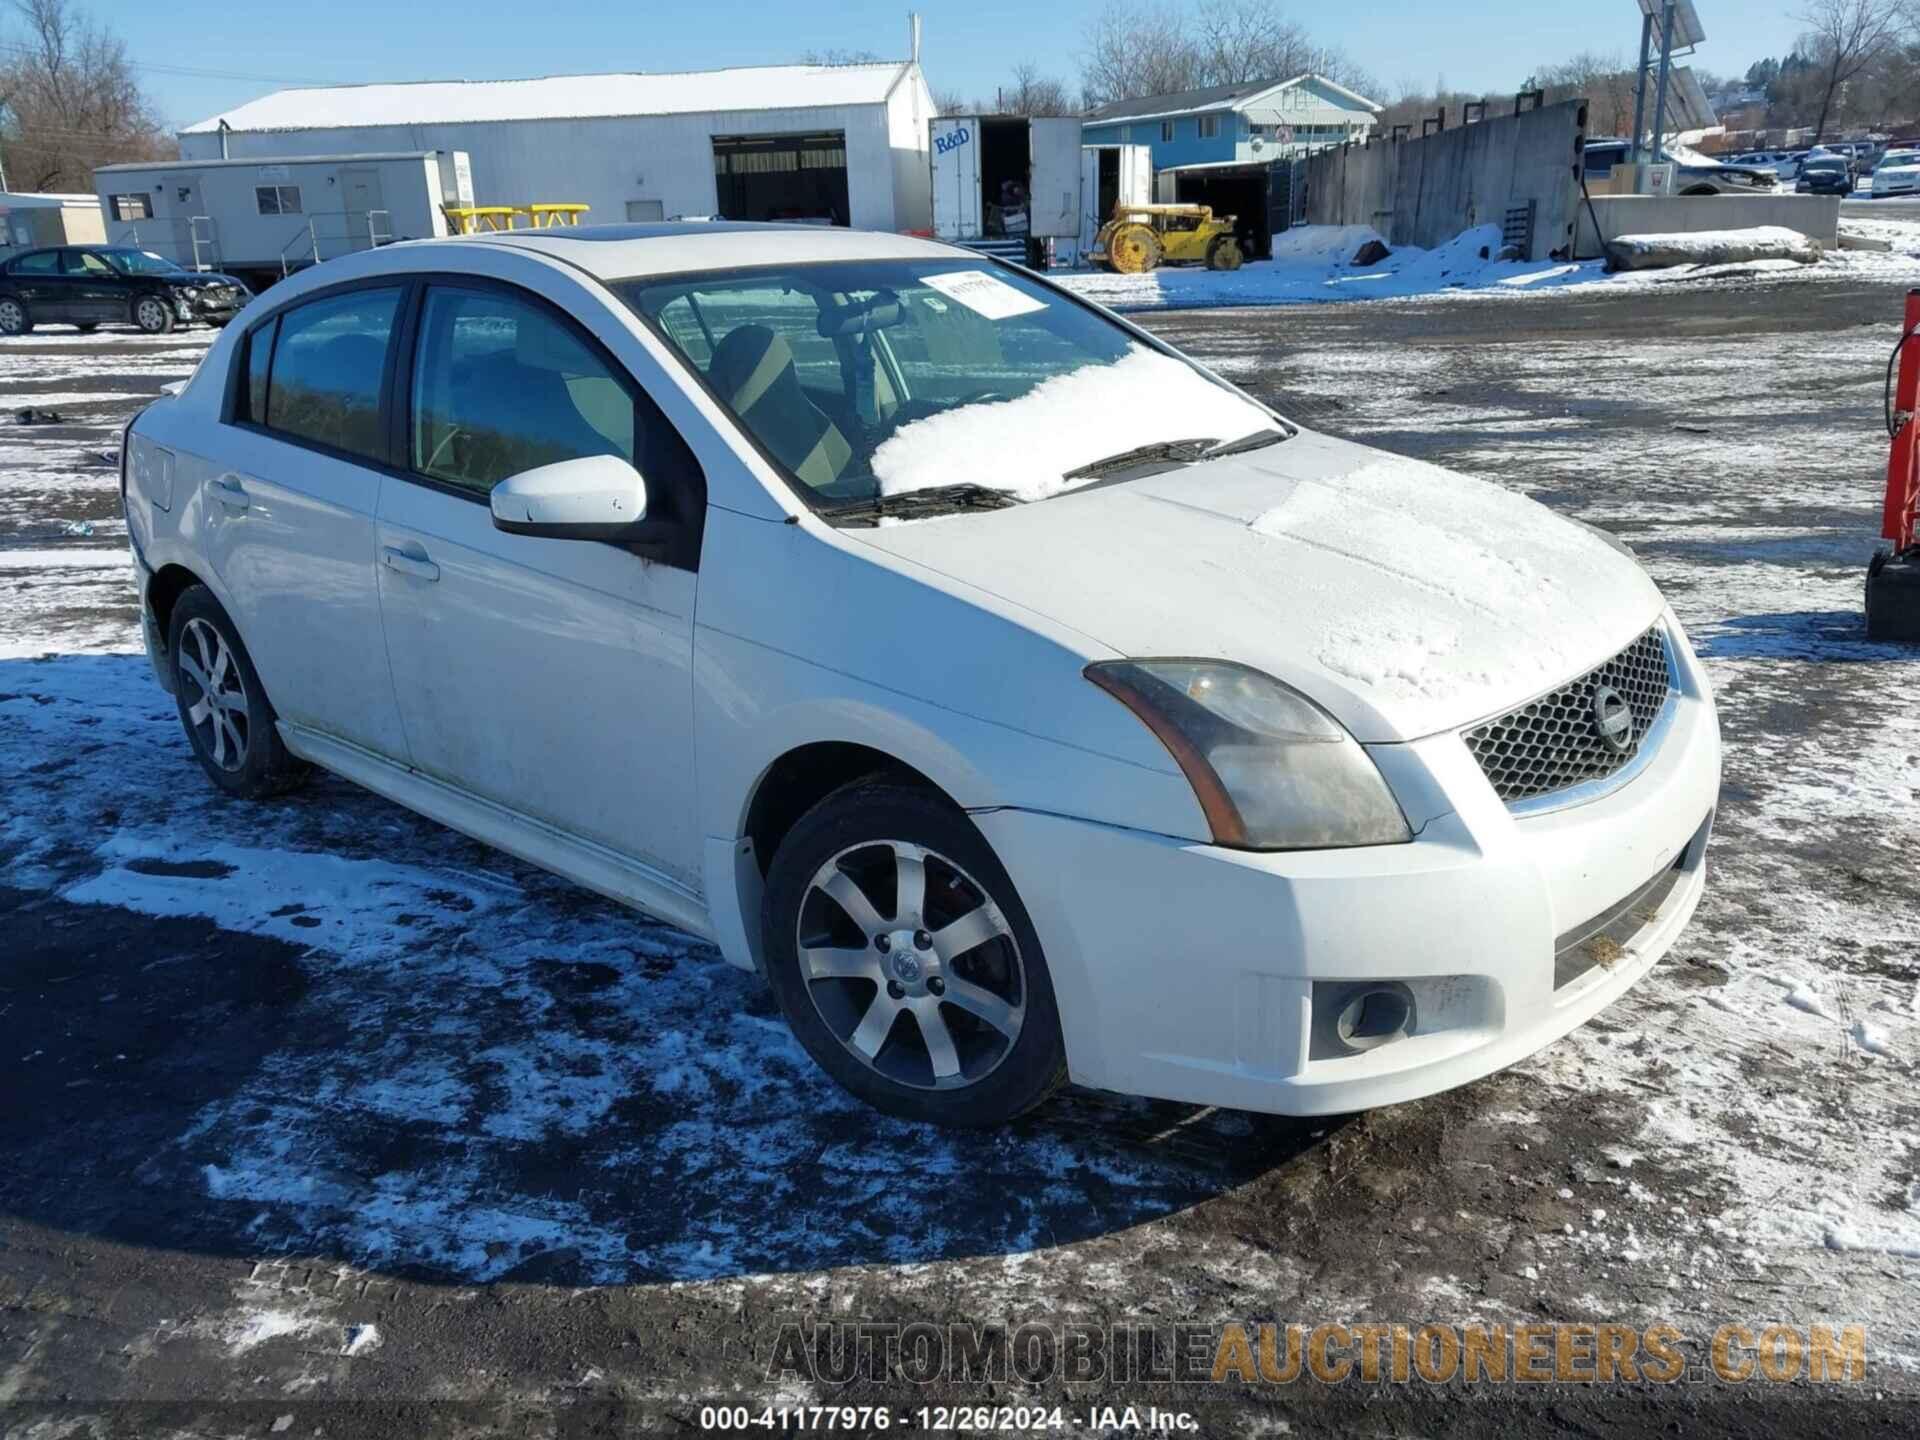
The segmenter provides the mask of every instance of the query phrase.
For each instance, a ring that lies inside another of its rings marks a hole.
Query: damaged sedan
[[[712,941],[727,962],[764,975],[800,1043],[846,1088],[887,1113],[946,1124],[1003,1124],[1068,1080],[1145,1096],[1300,1115],[1349,1111],[1429,1095],[1520,1060],[1590,1018],[1648,973],[1685,927],[1701,894],[1719,774],[1719,736],[1707,679],[1671,609],[1624,546],[1499,487],[1307,431],[1125,322],[1021,270],[906,236],[719,223],[613,226],[405,243],[337,260],[279,285],[216,343],[188,386],[132,423],[123,477],[151,654],[206,776],[236,798],[291,791],[315,765]]]

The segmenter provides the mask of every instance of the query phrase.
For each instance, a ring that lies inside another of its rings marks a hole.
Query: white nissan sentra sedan
[[[1499,487],[1301,429],[1144,332],[1026,272],[928,241],[839,230],[710,224],[606,227],[400,244],[315,267],[257,298],[214,344],[188,386],[131,423],[123,484],[153,663],[213,784],[240,798],[287,791],[314,765],[712,941],[728,962],[766,977],[801,1043],[836,1080],[883,1111],[952,1124],[997,1124],[1037,1104],[1064,1079],[1134,1094],[1300,1115],[1349,1111],[1431,1094],[1524,1058],[1613,1002],[1669,949],[1699,901],[1720,766],[1708,681],[1671,610],[1623,546]]]

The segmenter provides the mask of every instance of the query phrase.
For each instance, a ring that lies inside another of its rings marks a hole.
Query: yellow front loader
[[[1184,204],[1118,205],[1109,221],[1099,230],[1090,258],[1093,263],[1121,274],[1147,273],[1161,264],[1203,264],[1209,269],[1229,271],[1238,269],[1245,260],[1234,231],[1235,216],[1217,218],[1209,206]]]

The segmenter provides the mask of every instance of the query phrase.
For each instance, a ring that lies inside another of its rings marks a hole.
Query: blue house
[[[1320,75],[1305,74],[1281,81],[1260,81],[1115,102],[1094,108],[1083,119],[1083,145],[1137,144],[1150,146],[1155,171],[1199,165],[1253,164],[1302,155],[1332,145],[1366,138],[1376,125],[1383,106]]]

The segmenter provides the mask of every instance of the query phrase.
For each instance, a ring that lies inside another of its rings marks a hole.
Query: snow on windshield
[[[971,482],[1006,491],[1023,500],[1037,500],[1088,482],[1063,478],[1066,472],[1102,458],[1156,442],[1202,438],[1231,440],[1278,424],[1262,410],[1182,362],[1142,347],[1110,364],[1092,364],[1049,378],[1017,398],[971,404],[920,419],[901,427],[874,451],[871,468],[883,495]]]

